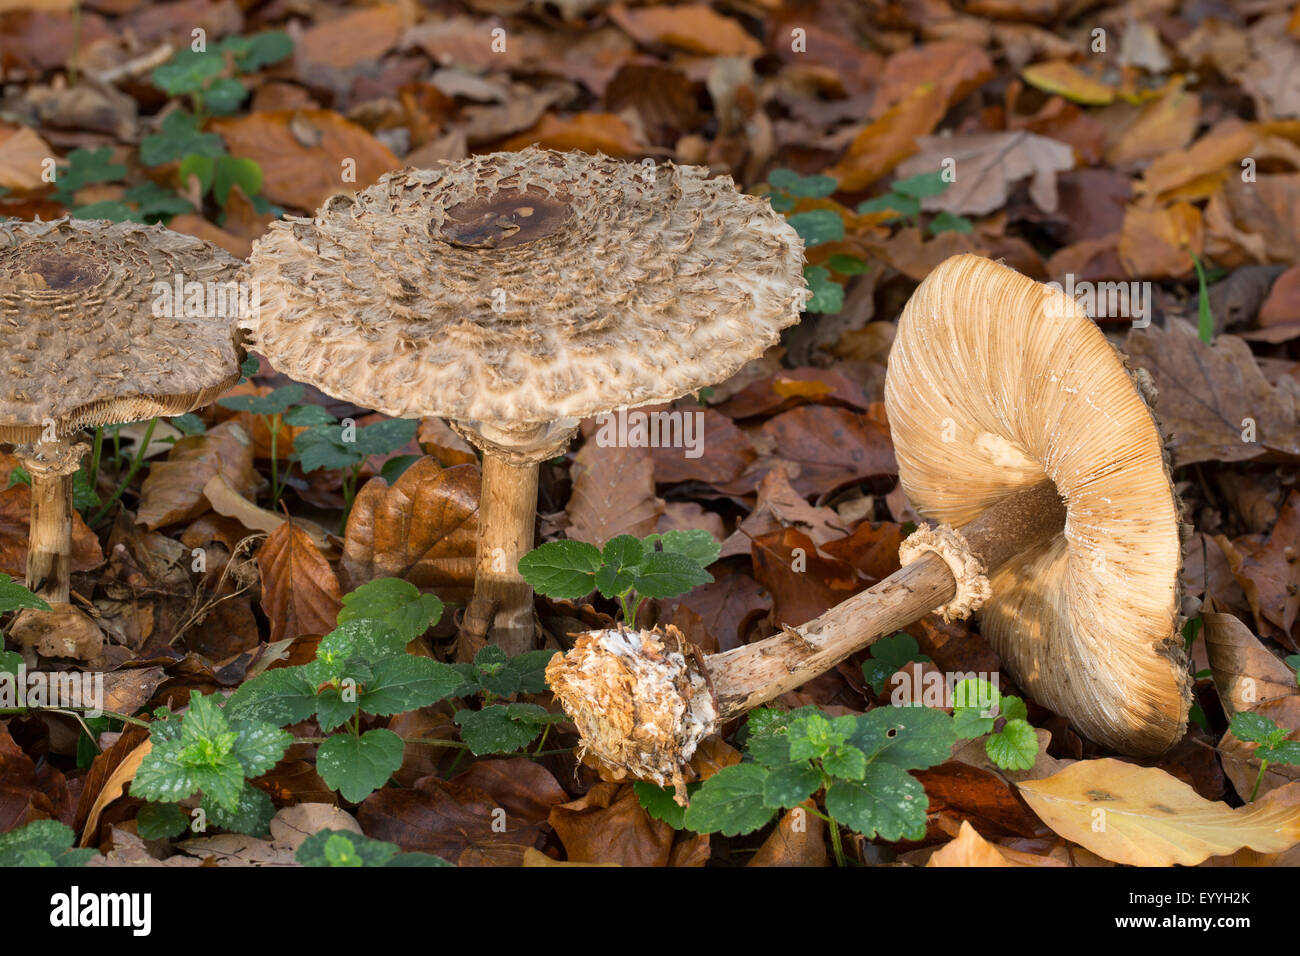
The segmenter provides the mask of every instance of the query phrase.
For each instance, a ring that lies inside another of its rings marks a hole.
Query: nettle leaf
[[[340,470],[354,467],[366,460],[353,444],[344,444],[341,439],[342,425],[316,425],[295,437],[293,457],[305,473],[321,470]]]
[[[295,855],[296,862],[304,866],[325,867],[451,867],[450,863],[435,855],[416,852],[401,853],[395,844],[375,840],[354,832],[338,830],[322,830],[303,841]]]
[[[684,816],[685,827],[699,833],[720,832],[728,837],[754,831],[767,824],[774,817],[776,809],[765,804],[764,791],[770,771],[754,763],[741,763],[724,768],[705,780],[692,798]]]
[[[337,424],[337,419],[321,406],[313,404],[305,404],[292,407],[284,415],[284,423],[293,427],[312,427],[322,425],[332,425]]]
[[[36,820],[24,826],[0,835],[0,867],[22,867],[45,866],[72,867],[83,866],[99,853],[93,849],[71,849],[76,836],[71,828],[56,820]]]
[[[6,613],[15,610],[27,608],[45,611],[51,610],[49,604],[37,596],[22,584],[15,582],[10,575],[0,573],[0,613]]]
[[[109,146],[92,150],[81,148],[75,149],[68,154],[66,165],[56,167],[55,182],[57,195],[66,198],[88,185],[120,180],[127,174],[125,165],[112,162],[112,150]]]
[[[214,52],[200,52],[189,49],[182,49],[175,54],[170,61],[156,68],[150,77],[155,86],[170,96],[187,95],[201,92],[208,81],[222,72],[225,67],[223,59]]]
[[[645,547],[641,540],[631,535],[624,534],[616,537],[607,542],[602,552],[603,564],[596,573],[595,582],[597,588],[604,597],[613,598],[624,594],[634,586],[633,569],[642,562],[645,555]]]
[[[269,824],[277,809],[268,795],[260,789],[250,786],[242,789],[234,809],[228,809],[210,800],[206,792],[200,804],[210,823],[225,830],[258,837],[269,835]]]
[[[355,687],[349,687],[346,692],[338,687],[324,687],[317,698],[316,718],[322,732],[328,733],[342,726],[359,712],[358,694]]]
[[[925,836],[928,801],[922,784],[898,766],[877,761],[868,767],[862,781],[835,780],[828,787],[825,797],[825,809],[835,819],[869,838],[879,835],[882,839],[894,841],[902,839],[919,840]]]
[[[169,423],[185,437],[189,437],[206,434],[207,429],[206,424],[196,415],[192,413],[186,413],[169,419]]]
[[[169,839],[175,837],[188,830],[190,817],[175,803],[157,803],[151,802],[145,804],[139,811],[136,821],[138,835],[145,840]]]
[[[805,311],[811,313],[834,314],[842,310],[844,302],[844,289],[842,285],[831,280],[829,271],[823,266],[809,266],[804,268],[805,283],[813,294],[804,307]]]
[[[793,196],[807,198],[824,198],[833,194],[838,189],[838,182],[832,177],[824,175],[802,176],[785,188]]]
[[[192,764],[189,769],[195,784],[202,793],[205,800],[209,800],[230,811],[234,811],[238,804],[240,794],[245,788],[245,775],[242,765],[232,754],[221,758]]]
[[[537,705],[521,703],[488,706],[477,711],[462,709],[455,714],[454,720],[460,726],[462,739],[476,756],[492,753],[512,753],[528,745],[538,736],[545,725],[567,719],[562,715],[554,715]]]
[[[951,231],[963,234],[970,234],[973,230],[973,224],[971,220],[965,217],[955,215],[947,211],[941,211],[933,217],[928,227],[931,234],[936,235],[946,231]]]
[[[1258,747],[1253,756],[1261,760],[1265,760],[1271,763],[1282,763],[1296,765],[1300,765],[1300,741],[1286,740],[1278,743]]]
[[[904,770],[926,768],[947,760],[957,737],[952,718],[942,711],[923,707],[883,706],[857,718],[857,729],[848,741],[863,751],[876,764],[887,763]]]
[[[832,270],[843,275],[860,275],[869,272],[871,268],[870,264],[858,257],[842,253],[837,253],[828,258],[827,263]]]
[[[316,685],[309,683],[304,676],[302,667],[289,667],[270,670],[246,681],[227,699],[224,708],[228,718],[233,721],[256,721],[284,726],[308,719],[317,711]]]
[[[0,675],[17,675],[19,668],[24,664],[21,653],[0,650]]]
[[[803,802],[822,785],[822,773],[805,761],[771,769],[763,785],[763,801],[766,806],[772,808],[794,807]]]
[[[824,771],[834,777],[850,780],[861,780],[866,772],[867,762],[865,754],[858,748],[850,744],[842,744],[834,748],[822,758],[821,763]]]
[[[269,771],[283,758],[285,752],[294,740],[291,734],[268,723],[250,723],[233,727],[238,733],[234,746],[234,752],[248,778],[255,778]]]
[[[878,696],[883,692],[893,674],[910,662],[929,662],[931,658],[921,653],[915,637],[904,632],[899,632],[893,635],[879,639],[869,648],[870,658],[863,663],[863,676]]]
[[[992,731],[997,718],[983,716],[983,712],[980,708],[966,707],[964,708],[955,708],[953,713],[954,729],[958,737],[962,739],[976,739]]]
[[[102,219],[117,222],[132,222],[143,223],[143,217],[135,210],[118,200],[104,200],[99,202],[81,206],[76,206],[72,211],[74,217],[84,219]]]
[[[556,599],[576,600],[590,593],[595,588],[595,575],[602,565],[602,552],[593,545],[580,541],[565,540],[546,543],[523,556],[518,563],[519,574],[539,593]]]
[[[415,585],[399,578],[378,578],[363,585],[342,598],[342,605],[337,621],[340,625],[357,620],[378,620],[391,627],[409,643],[439,621],[444,609],[442,602],[436,595],[421,593]]]
[[[401,766],[404,747],[401,737],[388,729],[375,729],[358,737],[350,734],[337,734],[326,739],[317,751],[317,772],[330,788],[336,790],[349,802],[358,803],[375,791],[381,788]]]
[[[361,710],[369,714],[387,716],[429,706],[452,695],[464,683],[461,674],[448,665],[429,658],[406,655],[379,660],[374,666],[372,679],[367,682],[359,700]]]
[[[546,691],[545,669],[556,653],[552,651],[543,650],[528,652],[508,659],[488,673],[480,669],[477,678],[481,688],[497,696],[505,697],[520,693],[542,693]]]
[[[701,529],[672,530],[661,535],[654,535],[644,540],[657,539],[663,551],[682,555],[690,559],[703,568],[718,560],[721,550],[721,545],[707,530]]]
[[[1234,736],[1244,741],[1265,744],[1279,741],[1285,738],[1286,733],[1277,734],[1281,729],[1278,724],[1266,716],[1253,712],[1240,712],[1232,717],[1229,727]]]
[[[784,190],[788,190],[790,186],[798,182],[802,177],[796,171],[786,168],[777,168],[770,171],[767,182],[773,187]]]
[[[786,220],[804,241],[806,248],[811,248],[821,244],[843,240],[845,235],[844,222],[840,215],[832,210],[820,209],[793,214]]]
[[[282,414],[302,399],[306,389],[300,384],[295,383],[275,389],[265,396],[245,395],[229,396],[219,399],[217,404],[230,410],[268,416]]]
[[[1009,770],[1028,770],[1033,768],[1039,749],[1039,742],[1034,729],[1025,719],[1011,719],[1006,723],[1001,731],[990,735],[985,745],[986,752],[990,759],[1001,768]]]
[[[139,158],[147,166],[156,166],[176,160],[185,160],[194,156],[208,158],[208,176],[203,185],[204,192],[211,186],[212,160],[225,154],[224,143],[218,134],[200,132],[198,118],[181,110],[175,110],[165,116],[157,133],[143,137],[140,144]],[[187,182],[189,173],[182,164],[181,183]]]
[[[792,720],[787,729],[791,760],[804,760],[821,758],[834,748],[843,744],[857,728],[857,718],[851,714],[829,719],[824,713],[816,712]]]
[[[415,438],[419,427],[419,421],[412,419],[388,419],[357,428],[355,446],[363,457],[388,455],[398,450]]]
[[[633,571],[634,587],[638,595],[649,598],[668,598],[686,593],[698,586],[713,582],[713,577],[694,560],[686,555],[670,551],[660,551],[647,554],[642,562]]]

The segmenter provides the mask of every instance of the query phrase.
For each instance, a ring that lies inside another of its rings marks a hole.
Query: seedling
[[[1252,803],[1258,795],[1265,771],[1270,763],[1300,765],[1300,741],[1286,739],[1296,731],[1280,726],[1267,716],[1253,712],[1243,712],[1233,715],[1228,728],[1240,740],[1257,744],[1253,756],[1261,762],[1250,799]]]
[[[705,568],[719,557],[721,547],[706,530],[680,530],[638,538],[627,534],[614,537],[600,549],[588,543],[568,540],[546,543],[523,557],[519,563],[519,572],[537,592],[558,599],[577,600],[597,590],[603,597],[620,601],[624,624],[634,628],[638,611],[645,598],[671,598],[714,580]]]
[[[981,679],[968,679],[957,683],[953,690],[953,710],[954,726],[959,737],[973,740],[987,735],[985,749],[989,758],[1002,769],[1020,771],[1032,769],[1039,751],[1039,743],[1035,730],[1028,722],[1026,705],[1019,697],[1001,694],[992,684]]]

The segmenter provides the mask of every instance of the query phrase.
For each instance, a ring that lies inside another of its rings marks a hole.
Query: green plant
[[[871,645],[868,659],[862,664],[863,677],[878,697],[883,693],[893,674],[909,663],[930,661],[929,657],[921,653],[915,637],[904,632],[899,632],[894,635],[882,638]]]
[[[957,683],[953,690],[953,718],[958,737],[974,740],[987,735],[985,749],[988,756],[996,765],[1006,770],[1023,771],[1033,768],[1039,751],[1039,742],[1036,732],[1027,720],[1028,712],[1022,699],[1011,695],[1003,695],[990,683],[981,679],[967,679]]]
[[[692,529],[651,535],[639,539],[631,535],[620,535],[608,541],[602,550],[589,543],[570,540],[549,542],[524,555],[519,562],[519,572],[537,592],[554,598],[576,600],[597,589],[603,597],[619,600],[625,625],[634,628],[639,608],[644,599],[674,597],[713,580],[705,568],[719,557],[720,546],[706,530]]]
[[[185,714],[180,718],[161,707],[150,726],[151,752],[144,757],[131,785],[131,794],[168,807],[156,807],[145,814],[142,824],[146,836],[174,836],[190,824],[177,803],[200,793],[204,819],[228,830],[256,835],[265,834],[274,809],[269,797],[246,781],[262,775],[277,764],[293,740],[292,735],[265,721],[235,718],[221,707],[215,695],[206,696],[194,691]]]
[[[451,867],[450,863],[435,855],[417,852],[401,852],[399,847],[391,843],[375,840],[353,832],[336,830],[324,830],[314,834],[303,841],[295,855],[296,861],[304,866],[317,867]]]
[[[322,469],[344,471],[343,491],[345,505],[343,519],[345,525],[354,501],[361,472],[369,457],[390,455],[411,441],[417,434],[419,422],[412,419],[389,419],[358,427],[349,421],[340,423],[321,407],[308,405],[294,410],[286,417],[286,423],[295,426],[307,426],[307,430],[295,437],[293,458],[305,474]],[[405,455],[392,458],[384,464],[379,475],[391,484],[412,464],[418,460],[418,456]]]
[[[439,620],[444,606],[435,595],[422,594],[412,584],[398,579],[376,579],[344,597],[337,628],[321,639],[315,660],[307,664],[270,670],[244,683],[227,701],[226,710],[232,719],[263,721],[280,727],[314,718],[326,737],[305,741],[319,744],[316,769],[324,781],[350,801],[358,802],[385,784],[401,764],[406,742],[464,748],[476,754],[514,751],[530,743],[551,724],[565,719],[533,704],[492,702],[497,698],[545,690],[543,671],[553,653],[543,650],[508,659],[498,647],[484,647],[472,663],[448,664],[406,653],[406,646]],[[448,698],[472,696],[483,693],[488,704],[480,709],[462,708],[454,715],[462,734],[462,742],[421,739],[406,741],[387,728],[362,731],[362,715],[389,716],[431,705]]]
[[[78,867],[86,865],[99,852],[94,849],[73,849],[75,834],[71,828],[55,820],[36,820],[22,827],[0,834],[0,867]]]
[[[1233,715],[1228,728],[1240,740],[1257,744],[1253,756],[1261,762],[1250,799],[1252,803],[1257,797],[1265,771],[1270,763],[1300,765],[1300,741],[1286,739],[1296,731],[1280,726],[1267,716],[1254,712],[1243,712]]]
[[[22,609],[51,610],[50,605],[23,585],[14,581],[9,574],[0,573],[0,615]],[[16,652],[4,651],[3,646],[3,632],[0,630],[0,674],[16,674],[18,668],[23,662],[22,656]]]
[[[1213,317],[1208,294],[1208,282],[1206,273],[1199,258],[1188,247],[1187,251],[1193,262],[1198,284],[1198,336],[1206,344],[1212,343],[1214,328]]]
[[[698,785],[680,819],[680,824],[699,833],[720,832],[728,836],[751,832],[768,824],[780,809],[797,807],[820,792],[824,811],[809,809],[827,822],[836,859],[842,866],[845,861],[839,828],[841,824],[867,837],[894,841],[919,839],[925,835],[928,801],[923,786],[907,771],[927,768],[947,759],[957,738],[952,719],[941,711],[926,708],[884,706],[861,715],[829,716],[813,706],[785,712],[763,707],[749,712],[744,762],[724,768]],[[642,804],[674,821],[661,794],[641,786]]]
[[[934,171],[895,181],[883,196],[860,203],[856,210],[861,214],[886,212],[891,214],[888,220],[905,220],[919,228],[922,202],[925,198],[941,195],[949,185],[942,172]],[[973,223],[968,219],[942,210],[929,221],[928,229],[934,236],[945,231],[952,231],[967,234],[973,230]]]

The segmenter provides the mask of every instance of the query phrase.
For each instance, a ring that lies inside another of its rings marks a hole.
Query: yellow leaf
[[[1231,854],[1244,846],[1265,853],[1279,853],[1300,842],[1300,784],[1283,787],[1252,804],[1236,809],[1204,799],[1190,786],[1160,769],[1141,767],[1111,758],[1079,761],[1049,778],[1019,783],[1020,792],[1036,814],[1058,834],[1113,862],[1138,866],[1196,865],[1210,857]]]
[[[1022,76],[1029,84],[1045,92],[1058,94],[1074,102],[1089,105],[1107,105],[1114,101],[1117,95],[1116,89],[1089,76],[1073,65],[1062,60],[1028,66],[1022,72]]]

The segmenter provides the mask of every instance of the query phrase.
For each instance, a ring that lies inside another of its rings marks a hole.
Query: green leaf
[[[172,417],[168,420],[170,424],[187,437],[205,434],[207,429],[203,420],[193,413],[186,413],[181,415]]]
[[[1268,761],[1272,763],[1280,763],[1296,765],[1300,765],[1300,741],[1286,740],[1278,743],[1257,748],[1253,756],[1259,759]]]
[[[714,578],[693,559],[683,554],[669,551],[647,553],[641,564],[633,570],[634,586],[639,596],[650,598],[667,598],[686,593],[695,587],[712,582]]]
[[[21,653],[0,650],[0,675],[17,675],[19,668],[24,664]]]
[[[770,171],[767,181],[772,187],[783,190],[787,190],[802,178],[796,171],[786,168],[778,168]]]
[[[233,187],[237,184],[245,196],[250,197],[261,191],[263,180],[261,165],[252,159],[221,156],[216,159],[214,170],[212,194],[218,203],[224,206]]]
[[[779,193],[768,196],[769,203],[773,211],[783,214],[793,211],[796,205],[796,199],[787,195]]]
[[[684,819],[686,808],[675,803],[673,787],[664,787],[645,781],[638,780],[632,784],[641,806],[653,817],[669,824],[674,829],[679,830],[685,828]],[[690,784],[688,788],[688,794],[698,790],[699,784]]]
[[[786,188],[792,196],[807,198],[824,198],[833,194],[838,188],[838,181],[832,177],[824,175],[811,175],[813,176],[800,177]]]
[[[940,195],[948,189],[949,183],[944,179],[942,171],[934,171],[916,175],[909,178],[895,181],[891,187],[892,191],[903,196],[919,199]]]
[[[381,788],[401,766],[404,748],[402,738],[388,729],[375,729],[357,737],[350,734],[337,734],[326,739],[317,752],[317,771],[328,786],[336,790],[349,802],[358,803],[375,791]]]
[[[0,573],[0,613],[27,608],[45,611],[51,610],[48,603],[36,595],[23,585],[15,582],[11,576],[7,574]]]
[[[790,215],[787,220],[804,241],[806,249],[825,243],[843,240],[845,234],[844,223],[840,215],[832,210],[819,209]]]
[[[831,280],[829,271],[823,266],[809,266],[804,269],[805,283],[813,294],[804,307],[805,311],[811,313],[834,314],[842,310],[844,302],[844,290],[843,286]]]
[[[721,544],[705,529],[685,529],[669,531],[661,535],[656,536],[664,552],[680,554],[690,559],[703,569],[718,560],[721,550]]]
[[[50,866],[70,867],[83,866],[99,853],[93,849],[71,849],[76,835],[67,825],[54,820],[36,820],[24,826],[0,835],[0,867],[17,867]]]
[[[314,404],[306,404],[292,407],[284,415],[284,423],[293,427],[310,427],[324,425],[337,425],[337,419],[322,407]]]
[[[1000,696],[998,703],[998,716],[1010,720],[1018,719],[1027,721],[1028,715],[1028,710],[1023,700],[1015,696]]]
[[[973,707],[954,708],[953,715],[954,729],[958,737],[962,739],[976,739],[992,731],[996,721],[996,717],[985,717],[981,709]]]
[[[946,211],[941,211],[932,218],[928,227],[931,234],[936,235],[946,231],[951,231],[963,234],[970,234],[973,230],[973,224],[971,220],[965,217],[956,215]]]
[[[293,741],[291,734],[268,723],[247,723],[234,727],[238,734],[234,746],[234,752],[248,778],[255,778],[269,771],[283,758],[284,754]]]
[[[199,52],[189,49],[181,49],[166,63],[156,68],[151,75],[152,83],[169,96],[187,95],[202,92],[206,83],[224,70],[224,63],[221,57],[214,52]]]
[[[189,817],[176,803],[155,803],[151,802],[145,804],[140,810],[137,816],[137,832],[141,838],[147,840],[170,839],[187,831],[189,826]]]
[[[247,87],[239,80],[229,77],[221,77],[212,81],[203,92],[203,102],[208,111],[215,115],[228,115],[237,111],[249,93]]]
[[[410,454],[406,455],[395,456],[386,460],[380,468],[379,477],[391,486],[411,467],[421,459],[421,455]]]
[[[855,256],[841,253],[837,253],[829,257],[828,264],[833,271],[845,275],[857,275],[864,274],[870,271],[871,267],[869,263]]]
[[[885,212],[890,212],[894,215],[890,218],[913,218],[920,214],[921,208],[919,199],[892,192],[876,198],[864,201],[858,205],[857,212],[862,215]]]
[[[902,631],[880,639],[870,646],[870,657],[863,665],[864,677],[878,696],[883,692],[893,674],[910,662],[930,662],[928,656],[921,654],[915,637]]]
[[[188,153],[182,160],[179,167],[178,174],[181,183],[188,185],[190,177],[197,177],[200,188],[200,195],[205,195],[210,191],[214,177],[216,161],[212,156],[196,153]]]
[[[988,681],[978,678],[961,680],[954,685],[952,695],[953,706],[955,710],[974,709],[991,717],[998,715],[1001,696],[999,691]]]
[[[304,866],[325,867],[384,867],[398,852],[399,848],[394,844],[368,838],[360,834],[338,830],[322,830],[305,839],[295,855],[296,861]]]
[[[575,600],[589,594],[595,588],[595,574],[602,564],[601,551],[589,543],[570,540],[547,542],[524,556],[518,562],[518,571],[537,592],[553,598]]]
[[[367,682],[359,701],[362,712],[382,716],[387,716],[429,706],[452,695],[464,683],[461,675],[447,664],[428,658],[405,655],[381,660],[374,665],[373,678]]]
[[[358,693],[355,687],[347,687],[346,696],[343,687],[324,687],[317,698],[316,720],[323,733],[328,733],[342,726],[354,717],[359,709]]]
[[[825,809],[834,819],[869,838],[878,835],[885,840],[896,841],[901,839],[918,840],[925,836],[928,802],[923,785],[899,767],[876,761],[869,766],[861,782],[834,780],[828,788],[825,797]]]
[[[990,759],[1001,768],[1008,770],[1028,770],[1033,768],[1039,749],[1038,739],[1034,729],[1025,719],[1009,719],[1001,731],[990,735],[985,746],[986,752]]]
[[[225,830],[257,837],[268,836],[269,824],[277,809],[266,792],[250,786],[244,787],[234,808],[228,809],[214,802],[205,794],[201,805],[210,823]]]
[[[602,559],[605,564],[618,568],[633,567],[641,562],[644,556],[645,549],[640,539],[628,534],[624,534],[616,537],[607,542],[602,552]]]
[[[397,578],[377,578],[365,584],[343,597],[337,621],[340,625],[357,620],[378,620],[394,629],[406,644],[417,638],[439,621],[443,612],[443,603],[434,594],[423,594],[413,583]]]
[[[1284,658],[1286,665],[1296,672],[1297,682],[1300,685],[1300,655],[1291,655]]]
[[[364,461],[365,457],[353,443],[344,443],[341,438],[342,425],[317,425],[295,437],[293,458],[298,462],[305,474],[318,470],[340,470],[354,467]]]
[[[699,833],[720,832],[728,837],[754,831],[769,823],[777,811],[764,802],[764,789],[770,772],[765,768],[752,763],[742,763],[726,767],[704,781],[691,800],[683,818],[686,828]]]
[[[528,652],[508,659],[491,673],[480,672],[478,678],[481,688],[502,698],[519,693],[542,693],[546,691],[545,669],[555,655],[555,651],[542,650]]]
[[[244,411],[259,415],[271,415],[282,414],[302,399],[306,388],[300,384],[295,383],[275,389],[265,396],[246,395],[230,396],[220,399],[217,404],[232,411]]]
[[[227,699],[224,710],[231,721],[258,721],[283,726],[306,720],[315,714],[317,706],[316,686],[305,680],[301,666],[269,670],[246,681]]]
[[[98,219],[116,222],[143,222],[143,217],[130,207],[118,200],[104,200],[95,203],[75,207],[72,211],[75,218],[90,220]]]
[[[1208,282],[1200,259],[1189,248],[1188,253],[1192,257],[1198,282],[1198,335],[1204,343],[1210,344],[1213,338],[1214,322],[1208,292]]]
[[[850,716],[847,727],[842,720],[838,725],[822,713],[813,713],[792,722],[787,729],[790,759],[797,761],[820,759],[834,747],[844,743],[855,724],[856,719]]]
[[[543,708],[534,704],[513,703],[506,705],[491,705],[477,711],[462,709],[455,714],[455,722],[460,726],[462,739],[476,756],[492,753],[512,753],[532,742],[540,733],[545,724],[566,719],[559,715],[552,715]]]
[[[386,419],[356,429],[356,448],[363,457],[390,455],[414,439],[418,431],[419,423],[416,419]]]
[[[861,749],[876,764],[887,763],[904,770],[926,768],[947,760],[957,737],[951,717],[941,711],[924,707],[884,706],[857,718],[857,728],[849,742]]]
[[[822,769],[833,777],[850,780],[861,780],[866,772],[867,760],[865,754],[858,748],[850,744],[845,744],[833,748],[831,752],[822,758]]]
[[[231,53],[239,70],[246,73],[251,73],[288,58],[293,53],[293,42],[289,35],[282,31],[273,30],[264,32],[251,37],[228,37],[221,42],[220,48]]]
[[[198,118],[181,110],[175,110],[164,117],[158,133],[146,136],[141,140],[139,156],[142,163],[149,166],[157,166],[175,160],[183,160],[191,156],[215,158],[225,154],[224,143],[218,134],[200,132]],[[185,173],[181,181],[186,182]]]
[[[1229,726],[1232,733],[1239,739],[1244,741],[1265,744],[1285,738],[1286,734],[1282,733],[1281,737],[1276,736],[1281,729],[1278,724],[1269,718],[1256,712],[1240,712],[1233,716]]]
[[[68,154],[66,165],[58,166],[55,173],[56,196],[66,204],[76,192],[88,185],[117,181],[126,176],[126,165],[112,162],[112,150],[109,146],[92,150],[81,148],[75,149]]]
[[[810,764],[805,762],[793,763],[770,770],[763,785],[762,797],[765,806],[771,808],[796,807],[822,786],[822,774]]]

